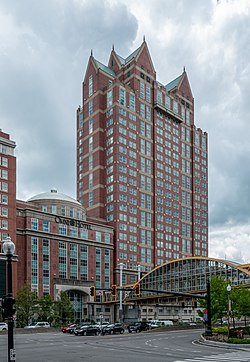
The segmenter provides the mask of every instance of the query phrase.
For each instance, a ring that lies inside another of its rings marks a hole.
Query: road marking
[[[221,354],[201,357],[188,358],[179,360],[180,359],[173,361],[176,362],[199,362],[197,361],[204,362],[214,362],[212,361],[221,362],[250,362],[250,352],[248,353],[247,353],[243,351],[239,351],[235,352],[229,352]]]

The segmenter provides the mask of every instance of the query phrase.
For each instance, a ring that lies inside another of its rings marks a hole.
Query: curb
[[[242,350],[246,351],[250,351],[250,344],[231,344],[223,342],[219,342],[208,340],[202,335],[200,335],[200,339],[196,343],[208,345],[221,348],[229,349]]]

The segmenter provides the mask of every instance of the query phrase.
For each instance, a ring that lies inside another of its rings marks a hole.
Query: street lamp
[[[6,255],[7,261],[7,286],[6,307],[7,311],[6,315],[8,319],[8,362],[12,361],[16,361],[16,356],[14,346],[13,329],[14,325],[13,316],[13,307],[14,301],[12,293],[12,261],[13,255],[15,251],[15,245],[9,236],[7,236],[7,238],[3,241],[2,250],[5,255]]]
[[[123,268],[124,264],[122,262],[119,264],[120,268],[120,291],[119,300],[120,298],[119,303],[119,317],[120,321],[122,321],[123,315],[122,297],[122,281],[123,277],[122,279]]]
[[[212,332],[211,319],[211,293],[210,282],[208,279],[207,284],[207,297],[206,295],[207,303],[207,326],[206,335],[208,336],[212,336]]]
[[[230,284],[227,285],[228,299],[228,336],[229,338],[230,328],[230,320],[231,304],[230,295],[231,289],[232,289]]]
[[[141,266],[139,263],[138,268],[138,283],[141,278]]]

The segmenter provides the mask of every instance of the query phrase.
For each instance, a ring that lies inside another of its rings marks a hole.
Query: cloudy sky
[[[209,255],[241,262],[250,262],[250,111],[250,8],[250,0],[58,0],[0,0],[0,128],[16,142],[17,170],[17,198],[25,200],[38,193],[44,192],[56,187],[60,192],[76,197],[75,164],[76,160],[75,143],[76,125],[75,110],[81,103],[81,84],[91,50],[99,61],[107,64],[112,45],[121,56],[126,57],[141,44],[144,34],[148,44],[159,81],[166,84],[181,74],[185,65],[195,100],[195,113],[196,125],[209,133],[209,215],[210,223],[209,244]]]

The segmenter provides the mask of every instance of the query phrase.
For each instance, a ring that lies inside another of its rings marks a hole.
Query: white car
[[[8,324],[3,322],[0,322],[0,331],[8,330]]]
[[[24,327],[26,329],[41,328],[49,328],[50,326],[48,322],[35,322],[37,323],[33,323],[28,326]]]

